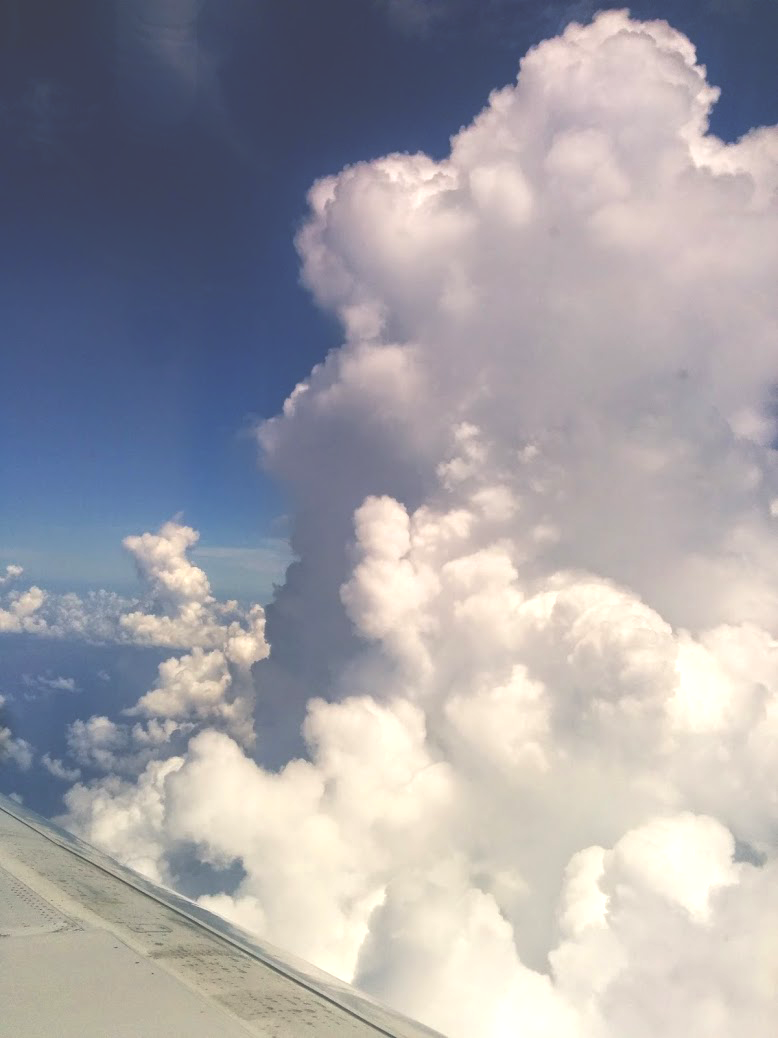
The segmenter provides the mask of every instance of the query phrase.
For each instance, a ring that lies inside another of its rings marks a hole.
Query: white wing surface
[[[338,1036],[345,1038],[434,1038],[435,1032],[396,1013],[349,986],[307,964],[265,944],[172,891],[157,886],[11,800],[0,796],[0,1035],[4,1038],[222,1038],[255,1035],[271,1038]]]

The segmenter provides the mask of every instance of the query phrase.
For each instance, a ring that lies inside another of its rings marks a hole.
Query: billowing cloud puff
[[[5,726],[0,726],[0,762],[10,762],[23,771],[29,770],[33,761],[33,753],[32,748],[27,741],[19,737],[15,737],[9,728]]]
[[[4,575],[0,576],[0,587],[11,583],[20,577],[23,573],[23,567],[15,564],[6,565]]]
[[[206,586],[181,563],[192,538],[176,529],[130,544],[153,593],[128,627],[173,632],[188,655],[168,665],[136,709],[152,722],[193,725],[168,761],[137,754],[143,728],[106,748],[135,767],[67,793],[68,824],[155,876],[174,880],[182,852],[195,846],[200,863],[242,870],[205,902],[457,1038],[523,1033],[537,1038],[773,1034],[775,1017],[778,716],[778,485],[774,450],[778,247],[778,129],[760,129],[729,145],[706,132],[716,94],[687,39],[662,22],[640,23],[612,11],[535,48],[523,59],[517,84],[495,92],[483,112],[454,138],[447,159],[398,154],[354,166],[313,186],[310,218],[298,237],[304,279],[317,300],[341,320],[346,338],[258,431],[267,466],[286,480],[298,508],[292,542],[300,558],[267,616],[275,658],[257,669],[261,696],[306,690],[305,758],[263,767],[263,729],[250,757],[231,728],[224,669],[261,656],[260,615],[231,635]],[[83,740],[93,747],[112,734],[102,721]]]
[[[166,603],[177,604],[182,602],[207,600],[210,590],[206,575],[186,558],[186,551],[198,542],[199,536],[196,531],[173,521],[166,522],[157,534],[145,533],[139,536],[128,536],[123,542],[125,547],[133,556],[141,578],[150,588],[152,594]]]
[[[68,747],[71,755],[78,763],[98,768],[104,771],[110,771],[118,765],[118,754],[126,747],[127,741],[125,730],[107,717],[94,715],[86,721],[76,720],[69,728],[67,737]]]
[[[81,776],[80,768],[68,768],[59,758],[52,758],[50,754],[44,753],[41,757],[40,763],[46,770],[51,775],[58,780],[70,783],[76,782]]]
[[[246,614],[234,601],[219,603],[214,598],[205,572],[191,562],[187,554],[200,538],[196,530],[171,521],[164,524],[158,533],[124,538],[124,545],[134,558],[140,578],[148,590],[148,597],[142,608],[126,612],[119,620],[124,635],[134,643],[186,648],[223,648],[229,661],[247,668],[267,655],[268,649],[264,639],[264,612],[260,606],[252,606]]]
[[[26,771],[32,766],[33,754],[32,748],[27,741],[14,735],[8,726],[0,724],[0,763],[10,762],[22,771]],[[5,705],[6,697],[0,693],[0,712]]]
[[[265,614],[257,604],[244,609],[235,601],[219,602],[213,597],[205,572],[192,564],[186,554],[200,536],[195,530],[169,521],[157,533],[125,538],[125,546],[136,559],[139,575],[148,591],[144,599],[117,611],[109,638],[130,644],[192,649],[187,653],[171,657],[159,664],[157,681],[123,715],[146,719],[134,724],[97,715],[71,723],[66,737],[71,761],[94,771],[138,774],[148,762],[164,756],[174,738],[185,740],[196,728],[216,723],[246,746],[254,741],[253,709],[255,690],[251,674],[252,665],[267,656],[269,650],[264,634]],[[45,767],[58,778],[67,767],[43,761]],[[66,630],[72,636],[80,628],[72,623]],[[94,630],[93,622],[81,634]],[[63,627],[49,624],[47,631]]]
[[[244,743],[252,743],[254,686],[250,674],[251,666],[268,655],[264,610],[257,604],[243,610],[236,601],[216,602],[205,573],[191,562],[186,554],[200,536],[192,529],[169,521],[158,533],[126,538],[124,543],[135,559],[141,578],[150,591],[144,606],[121,615],[121,630],[136,644],[191,648],[191,652],[160,663],[158,681],[127,714],[176,722],[174,727],[200,722],[218,723]]]
[[[206,652],[196,647],[190,654],[170,658],[159,665],[159,677],[153,688],[146,692],[127,713],[152,718],[164,718],[169,722],[180,721],[207,721],[224,727],[242,741],[253,742],[253,686],[244,670],[241,680],[231,669],[226,655],[218,650]]]
[[[182,760],[173,757],[164,761],[151,762],[136,782],[129,783],[113,776],[100,786],[85,787],[79,783],[69,790],[66,798],[70,814],[69,818],[74,828],[83,828],[87,818],[94,842],[104,847],[110,846],[117,857],[158,882],[165,882],[168,876],[158,868],[160,834],[164,826],[163,804],[161,794],[166,778],[181,766]]]
[[[46,599],[46,592],[34,586],[23,592],[11,592],[6,599],[6,607],[0,607],[0,633],[39,633],[45,629],[45,621],[39,616],[39,612]]]
[[[255,738],[253,712],[255,689],[250,668],[268,655],[264,611],[260,605],[242,606],[235,601],[219,602],[213,596],[205,573],[190,562],[186,552],[198,541],[198,532],[171,520],[157,532],[126,538],[125,546],[135,558],[145,594],[133,602],[105,590],[84,595],[52,594],[35,587],[6,591],[0,602],[0,633],[25,634],[50,638],[191,650],[160,663],[157,680],[120,719],[101,714],[73,721],[66,731],[67,752],[65,761],[45,751],[39,765],[57,780],[75,782],[82,774],[137,775],[150,763],[170,755],[172,744],[184,745],[193,732],[215,723],[244,745],[251,745]],[[54,693],[79,691],[75,679],[50,673],[21,676],[23,702],[31,702]],[[0,725],[0,755],[26,771],[32,766],[33,747]],[[21,567],[7,566],[7,583],[21,575]]]
[[[725,1035],[742,1030],[767,1036],[777,1006],[774,982],[776,946],[771,930],[778,908],[775,892],[775,859],[759,868],[747,863],[732,864],[732,835],[712,818],[683,814],[655,819],[625,834],[611,851],[593,847],[570,862],[563,894],[562,940],[550,957],[559,992],[580,1005],[586,1034],[680,1035],[685,1031]]]

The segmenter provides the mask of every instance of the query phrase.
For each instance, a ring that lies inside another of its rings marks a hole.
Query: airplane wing
[[[251,1035],[275,1038],[338,1036],[345,1038],[435,1038],[435,1032],[400,1015],[331,976],[264,943],[185,898],[156,885],[11,800],[0,796],[0,1037],[7,1038],[237,1038]]]

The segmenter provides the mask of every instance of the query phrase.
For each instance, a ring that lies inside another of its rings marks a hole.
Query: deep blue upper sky
[[[449,136],[481,108],[490,89],[512,80],[527,46],[610,3],[538,3],[528,0],[449,0],[446,14],[423,30],[398,23],[377,0],[203,0],[198,26],[200,81],[196,103],[143,61],[116,21],[144,8],[177,6],[169,0],[0,0],[0,563],[21,561],[31,578],[46,584],[121,586],[132,577],[118,544],[125,534],[157,526],[176,512],[201,531],[205,545],[246,546],[283,531],[275,519],[285,508],[281,493],[257,471],[255,447],[245,432],[253,418],[273,416],[294,384],[338,341],[338,328],[315,310],[299,283],[293,233],[305,211],[305,193],[315,177],[392,150],[446,152]],[[776,0],[644,0],[631,6],[634,16],[666,18],[692,38],[713,82],[724,88],[712,129],[728,139],[778,118],[778,76],[774,56],[778,17]],[[248,592],[250,581],[212,566],[216,589]]]

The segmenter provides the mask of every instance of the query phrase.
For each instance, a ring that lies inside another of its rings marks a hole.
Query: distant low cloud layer
[[[245,746],[254,742],[252,665],[268,655],[264,610],[258,605],[243,607],[235,601],[219,602],[213,597],[206,573],[191,562],[187,554],[200,537],[195,530],[170,520],[158,532],[125,538],[124,546],[134,558],[145,593],[139,600],[128,600],[104,591],[81,597],[74,594],[52,595],[34,586],[24,591],[8,591],[0,601],[0,632],[52,638],[171,649],[180,652],[159,664],[157,681],[123,715],[141,719],[134,723],[98,715],[72,723],[66,737],[72,763],[103,772],[133,773],[170,748],[171,739],[188,736],[206,723],[216,724]],[[23,699],[32,701],[55,692],[76,692],[73,678],[22,675]],[[5,727],[0,749],[3,756],[26,768],[32,763],[31,750]],[[44,752],[40,763],[53,777],[71,781],[79,777],[78,770]],[[15,580],[22,576],[21,567],[9,567]]]
[[[174,523],[127,543],[157,606],[122,609],[116,625],[127,639],[180,647],[130,713],[138,722],[95,717],[72,727],[69,760],[44,764],[54,774],[99,761],[107,778],[71,787],[65,823],[152,876],[175,883],[184,852],[217,870],[239,861],[244,878],[201,901],[456,1038],[636,1038],[773,1034],[778,1011],[778,799],[778,484],[775,417],[778,238],[778,129],[756,129],[731,146],[707,135],[707,116],[717,96],[687,39],[669,27],[610,12],[534,48],[523,60],[517,85],[495,92],[478,118],[453,139],[450,158],[400,154],[353,166],[313,186],[309,220],[297,238],[305,282],[321,305],[340,317],[346,339],[258,432],[266,464],[288,484],[298,505],[292,544],[300,557],[267,617],[274,657],[254,669],[260,700],[284,677],[310,697],[303,731],[310,755],[274,772],[263,766],[263,731],[252,748],[249,668],[267,653],[259,607],[231,619],[187,557],[195,533]],[[0,622],[32,630],[43,610],[32,590],[7,598]]]
[[[219,602],[213,596],[207,574],[189,559],[188,554],[199,539],[198,531],[170,520],[159,531],[125,538],[124,547],[133,558],[144,592],[142,598],[131,600],[107,591],[92,592],[82,597],[73,593],[53,594],[35,586],[22,590],[8,589],[0,597],[0,633],[29,633],[51,638],[79,638],[96,643],[114,642],[142,646],[223,649],[231,662],[249,666],[264,655],[264,612],[260,606],[243,607],[234,600]],[[21,566],[7,566],[6,584],[18,581],[24,572]],[[53,687],[66,687],[50,683],[44,676],[39,683]]]

